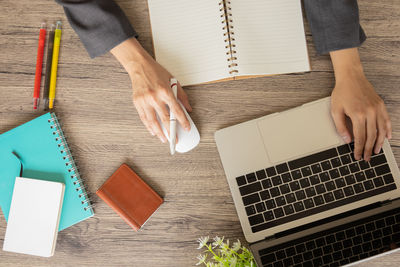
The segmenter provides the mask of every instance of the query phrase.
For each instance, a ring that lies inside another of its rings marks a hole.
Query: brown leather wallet
[[[163,203],[163,199],[153,190],[126,164],[122,164],[106,182],[97,190],[96,194],[104,201],[127,223],[137,232],[149,218],[159,207]]]

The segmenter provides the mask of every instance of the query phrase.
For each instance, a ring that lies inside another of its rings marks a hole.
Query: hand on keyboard
[[[346,143],[351,142],[350,130],[346,128],[345,117],[347,116],[352,120],[355,148],[354,155],[355,159],[360,160],[362,156],[364,160],[369,161],[372,153],[378,154],[382,147],[385,138],[391,139],[391,124],[390,119],[383,101],[376,93],[373,87],[364,75],[357,48],[335,51],[330,53],[334,67],[336,80],[336,84],[332,93],[331,104],[332,115],[338,132],[342,137]]]

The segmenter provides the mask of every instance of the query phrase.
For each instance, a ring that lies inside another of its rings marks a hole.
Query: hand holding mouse
[[[132,82],[133,96],[133,102],[143,123],[151,134],[157,136],[163,143],[167,142],[167,138],[169,132],[170,125],[168,108],[173,111],[179,123],[185,131],[190,131],[190,124],[188,119],[186,118],[184,110],[192,111],[187,95],[178,82],[178,89],[177,96],[183,105],[179,105],[171,90],[170,84],[170,80],[173,76],[152,58],[143,48],[135,38],[131,38],[114,47],[111,52],[123,66],[130,76]],[[163,125],[167,130],[167,135],[161,130]]]
[[[181,100],[177,100],[190,124],[190,131],[185,131],[180,124],[174,121],[175,117],[172,111],[170,114],[171,122],[171,127],[168,133],[165,125],[160,123],[160,119],[157,115],[158,122],[162,125],[162,129],[165,136],[167,136],[168,140],[170,144],[170,151],[172,156],[176,151],[180,153],[185,153],[193,149],[199,144],[200,140],[200,135],[189,114],[188,114],[180,101]],[[171,86],[173,89],[175,95],[176,93],[176,86],[177,82],[176,79],[171,79]]]

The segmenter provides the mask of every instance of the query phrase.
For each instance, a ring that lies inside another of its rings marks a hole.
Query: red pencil
[[[34,88],[33,99],[34,109],[38,109],[37,108],[39,104],[40,96],[40,91],[42,68],[44,50],[46,34],[46,24],[42,23],[39,36],[38,47],[37,55],[36,68],[35,79]]]

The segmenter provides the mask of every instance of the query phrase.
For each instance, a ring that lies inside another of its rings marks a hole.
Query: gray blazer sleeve
[[[70,24],[81,40],[89,54],[93,58],[103,54],[127,39],[133,37],[137,37],[137,34],[133,28],[125,15],[118,5],[113,0],[54,0],[65,8],[64,10]]]
[[[359,16],[357,0],[304,0],[304,4],[308,21],[311,29],[316,49],[318,54],[325,54],[331,51],[355,47],[359,47],[364,42],[366,38],[365,34],[359,23]]]

